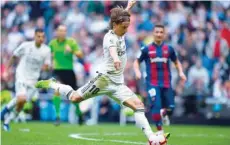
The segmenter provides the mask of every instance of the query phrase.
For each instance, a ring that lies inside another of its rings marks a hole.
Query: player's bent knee
[[[132,108],[134,112],[135,111],[140,110],[138,109],[144,110],[144,105],[140,99],[136,98],[131,98],[133,99],[130,99],[124,102],[124,105],[131,108],[131,110]]]
[[[144,108],[144,105],[142,101],[138,99],[137,98],[134,102],[136,108]]]
[[[78,103],[84,100],[76,91],[74,91],[69,98],[70,100],[71,101],[75,103]]]

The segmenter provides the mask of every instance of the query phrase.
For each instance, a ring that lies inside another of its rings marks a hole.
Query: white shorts
[[[77,91],[79,95],[86,99],[97,96],[103,95],[107,95],[112,98],[119,103],[123,103],[127,100],[131,98],[136,97],[137,98],[136,94],[131,91],[126,85],[122,84],[117,84],[110,80],[109,77],[104,74],[100,73],[97,76],[80,88]]]
[[[38,90],[33,86],[35,85],[29,85],[23,82],[17,81],[16,81],[15,85],[15,89],[16,97],[21,95],[25,95],[27,97],[27,101],[30,101],[38,92]]]

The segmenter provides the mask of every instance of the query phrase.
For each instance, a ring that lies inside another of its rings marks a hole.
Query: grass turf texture
[[[32,122],[27,123],[13,124],[12,123],[10,132],[5,132],[1,131],[1,144],[4,145],[119,145],[146,144],[147,140],[141,131],[133,125],[124,126],[120,126],[117,124],[102,124],[95,126],[82,126],[66,124],[62,124],[57,127],[50,123]],[[206,126],[193,126],[177,125],[173,125],[169,127],[165,127],[165,131],[171,132],[171,136],[168,142],[168,145],[230,145],[230,127]],[[95,139],[93,140],[88,140],[71,138],[69,134],[80,134],[81,137]]]

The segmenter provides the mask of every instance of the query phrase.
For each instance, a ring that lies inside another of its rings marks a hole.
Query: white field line
[[[144,145],[147,143],[141,142],[128,141],[120,140],[111,140],[100,138],[101,139],[92,138],[82,137],[81,134],[70,134],[69,137],[77,139],[85,140],[92,141],[96,141],[100,142],[98,141],[109,142],[121,143],[128,144],[135,144],[140,145]]]
[[[140,135],[138,133],[124,132],[106,132],[102,133],[77,133],[75,134],[86,136],[136,136]],[[200,133],[196,134],[192,134],[185,133],[181,134],[172,134],[172,136],[177,137],[183,137],[187,138],[194,137],[209,137],[211,136],[207,134],[202,134]],[[214,138],[227,138],[230,137],[224,134],[214,134],[216,135],[211,135]]]
[[[24,132],[30,132],[30,129],[26,128],[22,128],[20,129],[19,130],[19,131]]]
[[[92,141],[102,142],[100,141],[107,142],[111,142],[120,143],[129,144],[146,145],[146,143],[142,142],[127,141],[123,140],[113,140],[101,138],[97,138],[85,137],[82,136],[86,136],[124,136],[122,135],[131,136],[135,136],[139,135],[137,133],[119,132],[114,132],[116,133],[112,132],[114,133],[80,133],[70,134],[69,137],[77,139]],[[179,137],[189,138],[192,137],[210,137],[206,134],[177,134],[172,136]],[[212,136],[212,137],[223,138],[227,138],[229,137],[223,134],[217,134],[216,136]],[[211,141],[210,144],[212,144]]]
[[[98,135],[105,136],[137,136],[138,134],[137,133],[125,132],[106,132],[104,133],[78,133],[79,135],[90,136],[100,136]]]

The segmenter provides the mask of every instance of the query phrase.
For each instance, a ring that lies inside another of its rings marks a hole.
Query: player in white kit
[[[1,117],[4,121],[3,126],[4,131],[9,131],[9,124],[12,119],[18,115],[18,114],[22,109],[26,101],[30,101],[35,94],[37,90],[34,86],[38,79],[39,78],[42,67],[46,67],[47,68],[50,66],[51,62],[51,55],[50,48],[46,45],[43,43],[45,38],[45,34],[43,30],[41,29],[36,29],[35,32],[35,39],[34,41],[30,41],[24,42],[18,47],[17,47],[13,53],[13,55],[8,64],[6,69],[7,71],[12,64],[13,64],[17,57],[20,60],[18,66],[17,64],[16,72],[15,91],[16,95],[6,106],[2,111],[1,113]],[[7,117],[5,117],[6,114],[12,112],[10,111],[14,111]],[[6,78],[7,74],[5,74]]]
[[[89,98],[100,95],[107,95],[111,97],[119,103],[131,108],[135,111],[134,115],[137,127],[140,127],[148,139],[150,145],[155,143],[159,143],[158,135],[154,134],[145,116],[144,106],[140,99],[124,84],[124,78],[123,74],[127,61],[125,40],[124,39],[124,35],[127,31],[128,27],[130,23],[130,13],[128,12],[135,3],[134,1],[129,1],[127,8],[125,9],[119,7],[111,9],[111,16],[110,25],[111,29],[105,34],[103,42],[104,58],[103,70],[98,70],[98,75],[93,79],[83,86],[76,91],[73,90],[70,86],[62,84],[56,83],[53,79],[39,81],[36,85],[36,87],[41,88],[51,88],[57,91],[64,96],[68,96],[66,97],[73,102],[80,102]]]

